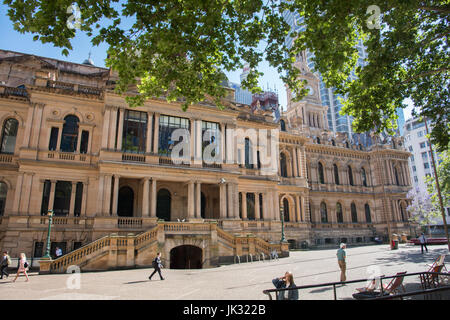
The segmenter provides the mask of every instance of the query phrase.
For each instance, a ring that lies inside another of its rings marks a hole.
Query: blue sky
[[[92,46],[89,38],[82,32],[78,31],[75,38],[72,41],[73,50],[69,52],[67,57],[61,54],[62,49],[55,47],[51,44],[43,44],[39,41],[33,41],[33,35],[29,34],[21,34],[13,29],[12,24],[7,15],[7,6],[0,3],[0,49],[8,50],[31,54],[78,63],[82,63],[89,55],[91,51],[91,58],[96,66],[105,67],[104,62],[106,55],[107,46],[103,44],[95,47]],[[285,87],[276,70],[269,66],[267,62],[263,62],[258,69],[264,73],[258,84],[264,89],[274,89],[278,92],[280,105],[286,111],[287,100]],[[231,82],[240,83],[240,77],[241,70],[226,73]],[[404,109],[405,120],[411,117],[411,112],[412,108],[410,104],[409,108]]]

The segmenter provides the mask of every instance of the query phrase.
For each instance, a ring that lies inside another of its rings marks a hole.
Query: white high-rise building
[[[417,189],[422,193],[427,191],[426,177],[429,176],[434,177],[434,174],[430,149],[428,140],[426,136],[426,132],[425,123],[416,118],[411,118],[406,121],[404,126],[405,148],[412,153],[411,157],[409,159],[409,164],[413,188]],[[439,162],[439,153],[433,151],[436,163],[437,166]],[[447,220],[450,220],[450,207],[445,208],[447,216]],[[435,224],[442,224],[442,218],[436,219]],[[432,123],[428,120],[428,130],[431,131],[432,127]]]

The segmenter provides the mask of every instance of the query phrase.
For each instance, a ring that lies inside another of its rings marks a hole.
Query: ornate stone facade
[[[51,241],[69,252],[112,233],[122,236],[140,235],[158,225],[158,219],[163,219],[170,225],[217,223],[217,229],[238,236],[254,235],[269,242],[280,242],[283,213],[286,238],[294,246],[336,243],[346,238],[347,242],[369,242],[374,235],[386,236],[390,232],[409,232],[406,209],[406,193],[411,186],[407,163],[409,153],[404,151],[400,140],[394,139],[395,144],[373,143],[371,147],[359,147],[342,137],[335,137],[327,130],[326,112],[318,99],[318,88],[312,89],[313,95],[300,102],[291,102],[280,123],[274,123],[271,114],[235,103],[231,97],[225,109],[220,109],[208,102],[190,106],[186,112],[182,111],[180,102],[169,103],[157,98],[147,101],[144,106],[130,109],[124,99],[113,91],[116,76],[106,69],[0,50],[0,122],[2,130],[0,157],[1,214],[0,219],[0,248],[9,250],[13,257],[24,251],[28,256],[41,256],[45,247],[49,209],[55,212]],[[226,130],[266,129],[270,132],[279,132],[278,173],[265,173],[256,135],[239,144]],[[191,135],[188,163],[177,164],[166,154],[174,145],[168,135],[173,127],[186,129]],[[173,248],[185,243],[195,246],[196,241],[190,239],[198,230],[164,228],[165,237],[158,235],[159,248],[168,257]],[[222,162],[210,165],[202,160],[203,131],[210,127],[217,129],[221,143],[217,146]],[[226,254],[217,249],[207,251],[209,259]],[[339,204],[342,209],[342,219],[335,214]],[[335,181],[334,166],[336,164],[339,181]],[[314,75],[305,71],[314,86]],[[254,164],[247,163],[247,158],[255,159]]]

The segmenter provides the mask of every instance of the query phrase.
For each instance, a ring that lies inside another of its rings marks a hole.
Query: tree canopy
[[[342,112],[354,117],[354,130],[361,133],[370,130],[393,132],[396,107],[404,107],[404,99],[411,98],[419,115],[423,115],[434,122],[431,138],[440,151],[447,149],[450,140],[449,67],[450,63],[448,42],[450,7],[448,0],[378,0],[380,29],[376,25],[377,12],[369,10],[374,1],[364,0],[341,1],[303,0],[284,1],[266,0],[220,0],[110,1],[76,0],[81,12],[80,29],[92,37],[93,45],[105,42],[109,45],[107,65],[117,71],[120,79],[116,90],[124,94],[131,85],[138,85],[139,95],[127,99],[131,105],[142,104],[146,98],[165,95],[168,100],[185,99],[185,108],[210,96],[220,105],[225,92],[222,86],[225,71],[233,71],[243,67],[244,63],[249,63],[251,72],[243,85],[258,93],[258,65],[264,58],[279,71],[282,79],[295,93],[298,100],[306,95],[305,83],[298,80],[299,71],[293,67],[295,56],[302,50],[313,51],[315,70],[320,73],[327,85],[346,97]],[[8,13],[16,31],[35,33],[35,40],[53,43],[67,54],[77,30],[66,26],[71,13],[67,11],[73,0],[3,0],[10,7]],[[289,34],[295,38],[292,48],[285,48],[284,41],[291,29],[282,17],[286,10],[299,13],[304,19],[306,29]],[[356,45],[361,40],[369,54],[364,67],[356,67],[358,52]]]

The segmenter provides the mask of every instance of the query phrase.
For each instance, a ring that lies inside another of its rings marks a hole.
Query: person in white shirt
[[[58,247],[57,247],[55,252],[56,256],[56,258],[60,258],[58,257],[62,256],[62,250]]]
[[[421,233],[421,237],[420,235],[419,239],[421,247],[421,252],[423,255],[423,248],[425,247],[427,253],[428,251],[426,244],[427,240],[424,234],[425,233]]]

